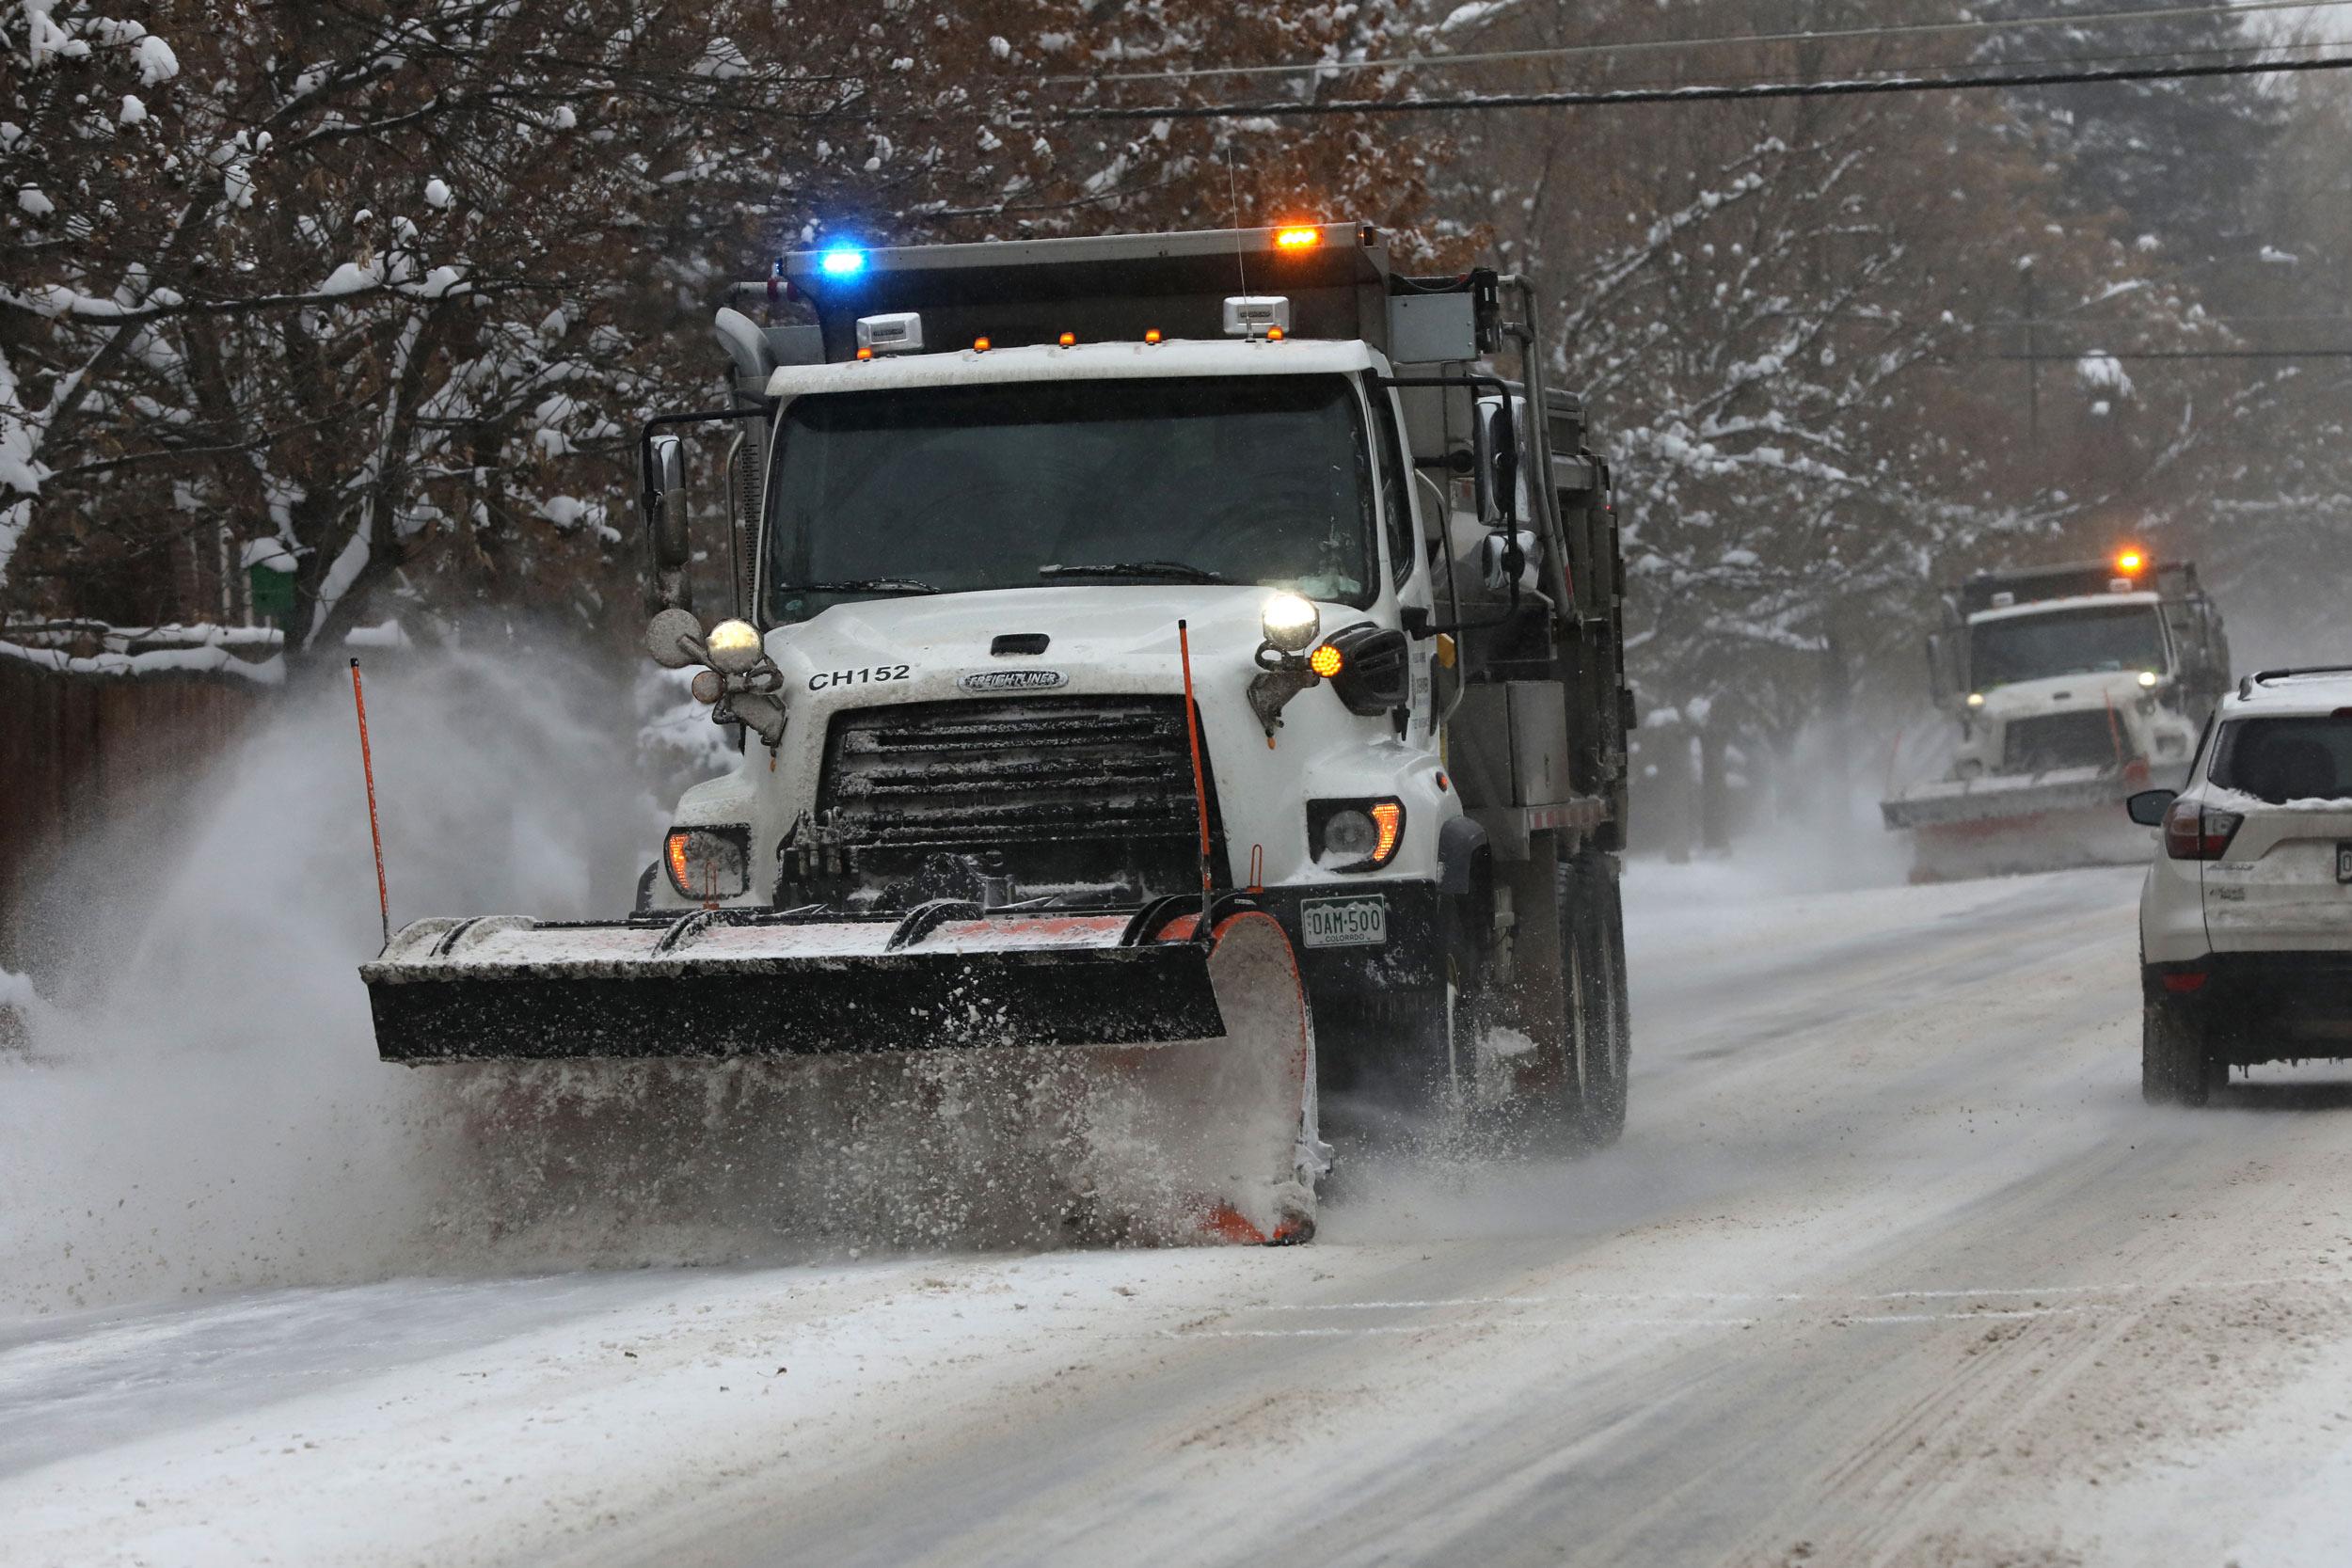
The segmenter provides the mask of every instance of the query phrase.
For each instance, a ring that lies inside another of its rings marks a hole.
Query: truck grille
[[[2004,730],[2004,771],[2015,773],[2034,773],[2067,768],[2117,766],[2125,760],[2130,747],[2120,720],[2103,709],[2010,720]]]
[[[941,856],[971,856],[982,873],[1009,875],[1021,886],[1079,882],[1124,883],[1140,893],[1174,892],[1197,883],[1198,810],[1183,699],[1171,697],[1030,697],[916,704],[853,710],[835,717],[829,734],[819,800],[820,817],[866,875],[886,877]],[[1222,845],[1211,787],[1212,837]]]

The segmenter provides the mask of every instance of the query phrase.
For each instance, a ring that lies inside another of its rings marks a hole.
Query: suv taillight
[[[2168,810],[2164,823],[2164,842],[2169,857],[2178,860],[2216,861],[2221,858],[2244,819],[2242,814],[2211,809],[2190,800],[2179,800]]]

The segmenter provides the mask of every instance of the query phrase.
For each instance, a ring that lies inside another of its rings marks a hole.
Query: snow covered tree
[[[727,278],[759,275],[774,253],[844,230],[902,242],[1230,222],[1237,199],[1247,217],[1348,212],[1409,230],[1424,190],[1425,147],[1400,150],[1348,121],[1222,133],[1206,121],[1131,126],[1065,123],[1057,110],[1100,98],[1102,75],[1121,63],[1340,56],[1379,47],[1383,11],[1166,0],[1130,14],[1070,0],[985,0],[947,15],[901,4],[780,8],[755,0],[437,0],[432,5],[212,6],[165,0],[132,20],[37,2],[0,19],[10,71],[0,133],[16,183],[0,238],[0,610],[114,624],[241,618],[240,564],[256,551],[296,564],[289,653],[327,647],[363,613],[540,604],[598,621],[635,565],[621,545],[641,419],[705,398],[717,376],[707,309]]]
[[[2240,258],[2251,238],[2248,199],[2259,186],[2286,120],[2280,94],[2243,79],[2156,81],[2019,89],[2006,94],[2019,135],[2060,174],[2060,205],[2070,215],[2121,225],[2127,240],[2151,235],[2185,265]],[[1977,52],[1978,63],[2026,70],[2067,65],[2111,66],[2201,65],[2250,58],[2260,40],[2226,0],[2184,8],[2176,0],[1998,0],[1982,10],[1985,19],[2081,15],[2081,23],[1994,34]],[[2160,13],[2124,20],[2090,20],[2130,11]]]
[[[2177,375],[2145,386],[2101,348],[2225,343],[2156,252],[2070,217],[2074,198],[2058,172],[2024,150],[1996,100],[1941,94],[1894,99],[1563,110],[1483,125],[1467,138],[1459,186],[1445,197],[1494,223],[1499,254],[1558,288],[1556,370],[1592,401],[1616,463],[1634,586],[1636,671],[1652,709],[1701,713],[1757,756],[1786,752],[1818,715],[1917,696],[1919,641],[1938,586],[1979,566],[2104,549],[2120,518],[2179,506],[2233,419],[2239,372]],[[1821,79],[1962,60],[1865,38],[1710,53],[1626,51],[1478,75],[1479,87],[1605,87],[1692,79]],[[1660,40],[1694,31],[1686,13],[1628,4],[1566,13],[1526,7],[1482,14],[1474,38],[1441,28],[1440,40],[1463,50]],[[1867,8],[1831,4],[1773,12],[1770,30],[1869,28]],[[2083,325],[2029,337],[2018,320],[2030,313]]]

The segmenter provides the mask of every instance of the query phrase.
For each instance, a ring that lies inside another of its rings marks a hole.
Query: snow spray
[[[380,944],[363,916],[370,851],[352,830],[363,784],[350,770],[351,709],[335,681],[301,692],[194,788],[192,807],[73,850],[71,872],[34,910],[80,964],[43,975],[40,998],[16,975],[0,982],[27,1042],[0,1055],[0,1321],[175,1295],[395,1276],[800,1259],[879,1247],[981,1248],[1128,1238],[1089,1227],[1088,1203],[1123,1217],[1178,1204],[1126,1104],[1063,1053],[946,1053],[865,1059],[474,1064],[403,1069],[379,1060],[358,968]],[[385,740],[379,831],[412,915],[526,912],[548,919],[607,917],[629,910],[680,781],[630,767],[648,739],[696,777],[738,763],[700,707],[681,729],[670,685],[599,679],[587,653],[516,658],[438,652],[372,671],[373,737]]]

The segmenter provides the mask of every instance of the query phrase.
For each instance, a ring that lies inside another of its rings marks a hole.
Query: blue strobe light
[[[823,252],[820,258],[820,270],[827,276],[836,277],[852,277],[862,272],[866,264],[864,251],[851,247],[835,247]]]

